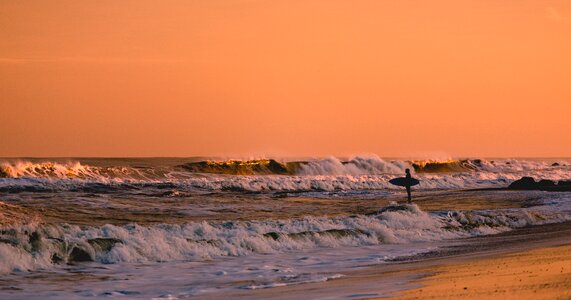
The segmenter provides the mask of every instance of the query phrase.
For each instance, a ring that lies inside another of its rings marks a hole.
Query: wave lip
[[[141,180],[148,179],[150,174],[145,174],[137,169],[122,166],[110,167],[100,167],[85,165],[77,161],[62,163],[48,161],[37,163],[22,161],[12,163],[4,162],[0,164],[0,178],[41,178],[50,179],[93,180],[103,182],[131,179],[137,179]]]
[[[345,161],[332,157],[321,159],[306,161],[284,162],[279,162],[273,159],[248,160],[244,161],[239,160],[217,161],[205,161],[188,163],[180,166],[187,171],[195,173],[204,173],[234,175],[297,175],[301,176],[322,175],[372,175],[404,173],[404,169],[411,165],[403,161],[394,161],[388,162],[375,155],[368,156],[357,156]]]
[[[218,162],[216,161],[211,161],[191,162],[180,166],[189,172],[200,173],[225,174],[228,175],[267,175],[271,174],[278,175],[290,175],[295,174],[300,162],[293,162],[281,163],[273,159],[262,159],[258,160],[249,160],[245,161],[237,160],[231,160]]]
[[[74,162],[65,164],[61,164],[52,162],[35,163],[27,162],[17,162],[12,164],[6,163],[2,163],[0,166],[0,178],[36,177],[47,178],[70,178],[91,177],[95,177],[96,173],[88,167],[82,165],[78,162]]]
[[[369,156],[356,156],[347,161],[342,161],[334,157],[330,157],[326,159],[303,162],[300,166],[298,173],[298,175],[370,175],[393,174],[400,174],[404,173],[405,169],[409,167],[409,163],[402,161],[386,161],[375,155],[371,155]]]
[[[457,172],[476,171],[482,169],[482,160],[478,159],[471,160],[465,159],[467,160],[459,160],[437,161],[430,160],[422,161],[416,161],[412,163],[412,166],[416,172],[423,173],[434,173]]]

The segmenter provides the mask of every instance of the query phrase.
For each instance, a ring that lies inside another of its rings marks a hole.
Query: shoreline
[[[422,286],[405,291],[395,299],[436,299],[451,298],[474,299],[491,299],[501,297],[524,299],[567,299],[571,297],[571,245],[548,247],[505,254],[495,257],[475,259],[460,263],[456,263],[428,269],[432,274],[415,282]]]
[[[420,290],[424,291],[432,278],[452,268],[469,264],[476,264],[503,258],[507,256],[560,247],[571,250],[571,222],[558,223],[526,227],[495,235],[470,238],[465,240],[452,241],[450,245],[439,250],[394,261],[387,264],[375,265],[344,274],[344,277],[324,282],[310,283],[250,291],[239,291],[231,293],[224,296],[260,299],[287,299],[303,297],[313,299],[366,299],[411,297],[411,299],[424,298],[418,294]],[[439,294],[435,298],[441,298],[447,296]],[[207,294],[203,296],[210,299]],[[571,259],[571,251],[568,258]]]

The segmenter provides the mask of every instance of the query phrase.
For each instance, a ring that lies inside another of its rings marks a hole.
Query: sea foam
[[[246,256],[254,254],[267,254],[321,248],[332,248],[439,241],[474,236],[493,234],[520,227],[569,220],[569,212],[556,208],[561,203],[567,203],[569,199],[544,206],[520,209],[507,209],[484,211],[446,211],[430,213],[422,211],[416,204],[406,205],[391,204],[372,215],[360,215],[348,217],[306,217],[297,219],[248,221],[206,222],[144,226],[132,224],[122,226],[110,225],[99,226],[53,225],[34,225],[3,229],[0,235],[0,252],[2,259],[0,266],[1,272],[33,270],[68,263],[91,261],[107,264],[130,262],[202,261],[231,256]]]

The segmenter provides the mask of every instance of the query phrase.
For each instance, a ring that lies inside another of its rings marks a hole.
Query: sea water
[[[3,159],[0,163],[0,274],[0,294],[15,298],[80,298],[87,297],[164,298],[223,297],[237,291],[251,291],[247,298],[255,297],[255,290],[333,280],[345,276],[356,269],[389,263],[393,259],[435,250],[452,241],[456,242],[470,237],[494,234],[527,226],[566,221],[571,218],[571,192],[468,190],[506,187],[510,182],[525,176],[557,181],[571,178],[571,164],[568,159],[472,159],[437,161],[419,161],[362,156],[347,159],[329,158],[306,160],[207,161],[202,158],[117,159]],[[388,180],[402,175],[407,167],[421,183],[413,189],[414,204],[404,204],[405,195],[400,187],[389,185]],[[392,290],[389,285],[376,291],[378,295]]]

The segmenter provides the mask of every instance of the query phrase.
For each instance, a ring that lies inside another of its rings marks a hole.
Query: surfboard
[[[390,180],[389,183],[393,184],[394,185],[406,187],[407,186],[412,186],[417,185],[421,182],[420,181],[414,178],[398,177],[400,178],[395,178]]]

